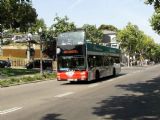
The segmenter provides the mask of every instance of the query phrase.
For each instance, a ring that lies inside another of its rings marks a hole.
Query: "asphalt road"
[[[105,78],[105,79],[88,83],[83,83],[69,84],[68,82],[48,81],[43,82],[24,85],[10,87],[8,88],[0,88],[0,120],[107,120],[156,120],[160,120],[160,108],[159,110],[160,102],[160,72],[159,74],[160,65],[150,67],[142,68],[132,68],[132,70],[128,69],[129,73],[127,75],[127,68],[123,68],[122,74],[114,78]]]

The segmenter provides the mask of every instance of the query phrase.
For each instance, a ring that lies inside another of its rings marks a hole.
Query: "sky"
[[[140,30],[144,31],[145,33],[146,34],[150,36],[154,39],[156,43],[160,43],[160,36],[153,31],[150,25],[149,20],[151,17],[154,11],[153,6],[144,4],[144,0],[32,0],[33,7],[36,8],[37,14],[38,14],[38,18],[43,18],[47,26],[50,27],[53,23],[54,25],[54,19],[56,15],[56,14],[61,17],[67,16],[68,17],[70,22],[74,22],[74,24],[78,27],[80,27],[86,24],[96,25],[98,27],[102,24],[110,25],[114,25],[116,27],[120,29],[122,29],[130,22],[133,24],[138,26]]]

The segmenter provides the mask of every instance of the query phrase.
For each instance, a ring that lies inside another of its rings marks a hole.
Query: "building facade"
[[[103,45],[109,46],[115,48],[119,48],[119,44],[116,39],[116,32],[105,30],[103,30],[103,40],[102,41]]]

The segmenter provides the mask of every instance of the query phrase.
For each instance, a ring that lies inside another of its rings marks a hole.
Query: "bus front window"
[[[60,57],[58,61],[58,67],[59,71],[63,71],[78,70],[84,70],[85,69],[85,65],[84,58],[82,57],[75,57],[71,56],[73,57],[70,57],[66,56],[68,57],[64,56],[62,57]]]
[[[84,44],[85,33],[81,31],[76,31],[78,32],[69,32],[60,34],[58,37],[57,45],[59,46],[62,45],[80,45]]]

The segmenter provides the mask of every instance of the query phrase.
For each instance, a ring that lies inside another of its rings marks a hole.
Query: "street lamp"
[[[30,54],[31,46],[32,34],[30,33],[28,33],[27,37],[28,47],[27,54],[27,58],[30,62],[31,58],[31,52]]]
[[[42,36],[41,38],[42,34],[42,28],[40,27],[38,31],[39,31],[40,37],[40,73],[42,76],[43,72],[43,66],[42,63],[43,65],[42,60],[43,55],[42,52]]]

